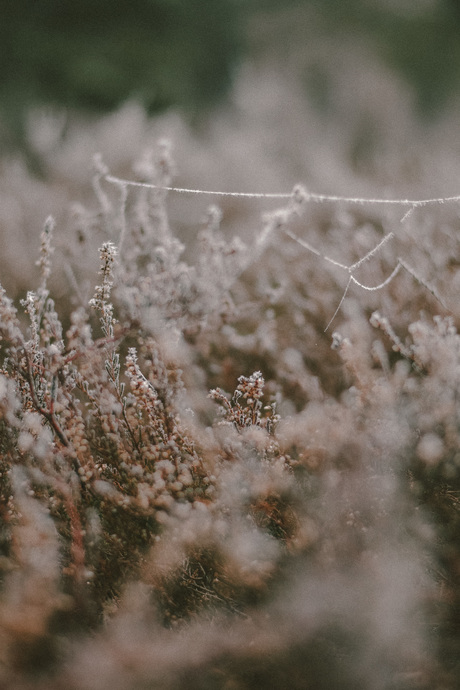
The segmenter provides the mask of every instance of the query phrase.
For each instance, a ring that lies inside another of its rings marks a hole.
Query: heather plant
[[[1,683],[10,688],[254,688],[258,687],[369,688],[455,687],[458,665],[458,407],[456,398],[459,348],[455,309],[441,272],[453,273],[446,248],[428,251],[453,223],[448,204],[377,209],[341,200],[342,210],[326,207],[332,202],[298,186],[275,202],[282,208],[266,212],[255,234],[225,237],[225,211],[210,205],[196,236],[198,249],[174,227],[167,204],[175,172],[166,142],[137,164],[139,182],[113,176],[99,157],[93,182],[98,208],[79,208],[79,229],[87,240],[69,245],[66,255],[74,302],[54,301],[50,287],[58,226],[48,218],[41,236],[37,288],[14,302],[2,287],[0,298],[1,365],[0,394],[1,587],[0,591]],[[87,296],[85,257],[99,243],[99,272]],[[422,222],[430,235],[415,248],[411,233]],[[445,226],[429,223],[441,208]],[[436,276],[428,273],[431,259],[436,265]]]

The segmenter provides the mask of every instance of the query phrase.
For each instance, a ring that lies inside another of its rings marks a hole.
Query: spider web
[[[140,182],[119,178],[109,174],[105,174],[103,179],[121,188],[125,198],[128,187],[137,187],[155,190],[194,195],[262,199],[284,199],[294,201],[298,200],[300,192],[304,202],[323,203],[341,203],[357,206],[375,205],[401,207],[406,210],[400,221],[404,223],[416,209],[425,207],[459,203],[460,195],[445,197],[439,197],[413,200],[409,199],[397,199],[352,197],[321,194],[308,191],[300,185],[296,185],[290,193],[231,192],[187,188]],[[403,270],[407,272],[435,298],[443,307],[447,309],[445,302],[435,287],[423,279],[402,257],[398,256],[393,269],[387,277],[378,284],[373,286],[365,284],[356,278],[354,274],[356,270],[378,254],[383,247],[395,237],[395,232],[389,232],[370,250],[352,264],[344,264],[324,254],[294,232],[288,227],[282,226],[283,232],[304,249],[348,274],[348,280],[340,301],[325,329],[327,331],[339,312],[348,293],[350,286],[354,284],[361,289],[370,292],[382,290]]]

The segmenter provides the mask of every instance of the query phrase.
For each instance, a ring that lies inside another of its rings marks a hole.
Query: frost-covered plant
[[[378,275],[398,257],[388,241],[381,256],[372,250],[381,242],[376,228],[351,215],[347,221],[357,244],[339,243],[343,258],[328,262],[295,240],[314,219],[308,195],[298,186],[282,208],[266,214],[260,230],[244,240],[223,237],[221,212],[211,207],[198,237],[201,256],[194,262],[192,242],[178,239],[166,209],[167,190],[115,182],[99,160],[94,185],[101,206],[97,212],[81,211],[87,227],[100,237],[100,272],[91,299],[84,299],[86,277],[78,272],[85,246],[69,266],[78,302],[60,310],[51,297],[53,222],[47,220],[41,242],[39,287],[17,304],[0,291],[0,432],[1,586],[0,590],[1,684],[11,688],[197,688],[259,687],[370,688],[456,687],[460,635],[455,615],[460,595],[458,576],[458,404],[459,338],[453,316],[438,315],[439,303],[407,270],[377,293],[347,294],[334,321],[335,332],[324,332],[341,299],[337,270],[366,269],[360,257],[369,256]],[[140,166],[141,183],[169,187],[173,169],[166,146]],[[410,294],[425,300],[425,314],[409,319],[400,295],[410,282]]]

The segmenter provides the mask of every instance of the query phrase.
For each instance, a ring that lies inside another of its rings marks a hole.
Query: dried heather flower
[[[102,312],[102,320],[104,325],[111,318],[112,314],[113,308],[109,301],[112,287],[113,287],[113,270],[117,254],[117,247],[109,241],[104,243],[100,249],[101,268],[99,273],[102,275],[102,283],[96,286],[94,296],[89,303],[92,308]]]
[[[250,377],[240,376],[238,380],[238,385],[231,400],[220,388],[210,390],[209,396],[223,406],[223,422],[234,425],[237,430],[241,431],[251,426],[258,426],[266,429],[271,432],[279,419],[276,413],[274,404],[263,408],[264,415],[262,412],[262,399],[265,381],[260,371],[256,371]],[[245,405],[241,404],[240,400],[245,400]]]
[[[6,292],[0,284],[0,339],[4,339],[13,345],[19,345],[24,342],[18,319],[16,310],[11,299],[7,297]]]
[[[40,297],[43,297],[47,291],[47,282],[51,272],[51,258],[55,248],[52,246],[53,232],[55,228],[55,222],[53,217],[49,216],[46,220],[41,236],[40,257],[35,264],[40,267],[41,282],[39,290]]]

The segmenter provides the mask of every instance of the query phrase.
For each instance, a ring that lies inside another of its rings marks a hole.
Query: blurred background
[[[71,202],[92,200],[91,173],[93,155],[99,152],[114,174],[138,179],[158,140],[165,137],[173,143],[177,185],[246,191],[288,191],[299,181],[318,191],[331,194],[445,196],[458,193],[460,132],[457,119],[460,101],[460,2],[454,0],[190,0],[18,0],[0,5],[0,282],[16,290],[32,268],[42,222],[50,212],[56,216],[64,245],[75,214]],[[230,229],[259,222],[258,206],[245,207],[229,201],[223,205]],[[207,200],[178,200],[174,217],[180,229],[201,219]]]
[[[3,148],[20,147],[33,159],[33,148],[28,140],[27,124],[30,113],[44,107],[69,114],[102,114],[115,110],[127,101],[138,101],[150,116],[175,107],[196,123],[215,104],[225,102],[243,64],[264,59],[287,64],[301,81],[305,97],[326,116],[336,107],[333,70],[351,50],[366,50],[393,72],[411,94],[420,117],[435,118],[460,92],[460,3],[456,0],[312,0],[123,0],[116,3],[104,0],[18,0],[13,3],[3,2],[1,9],[0,100]],[[378,89],[380,84],[376,81],[370,87]],[[356,80],[361,78],[356,64]]]

